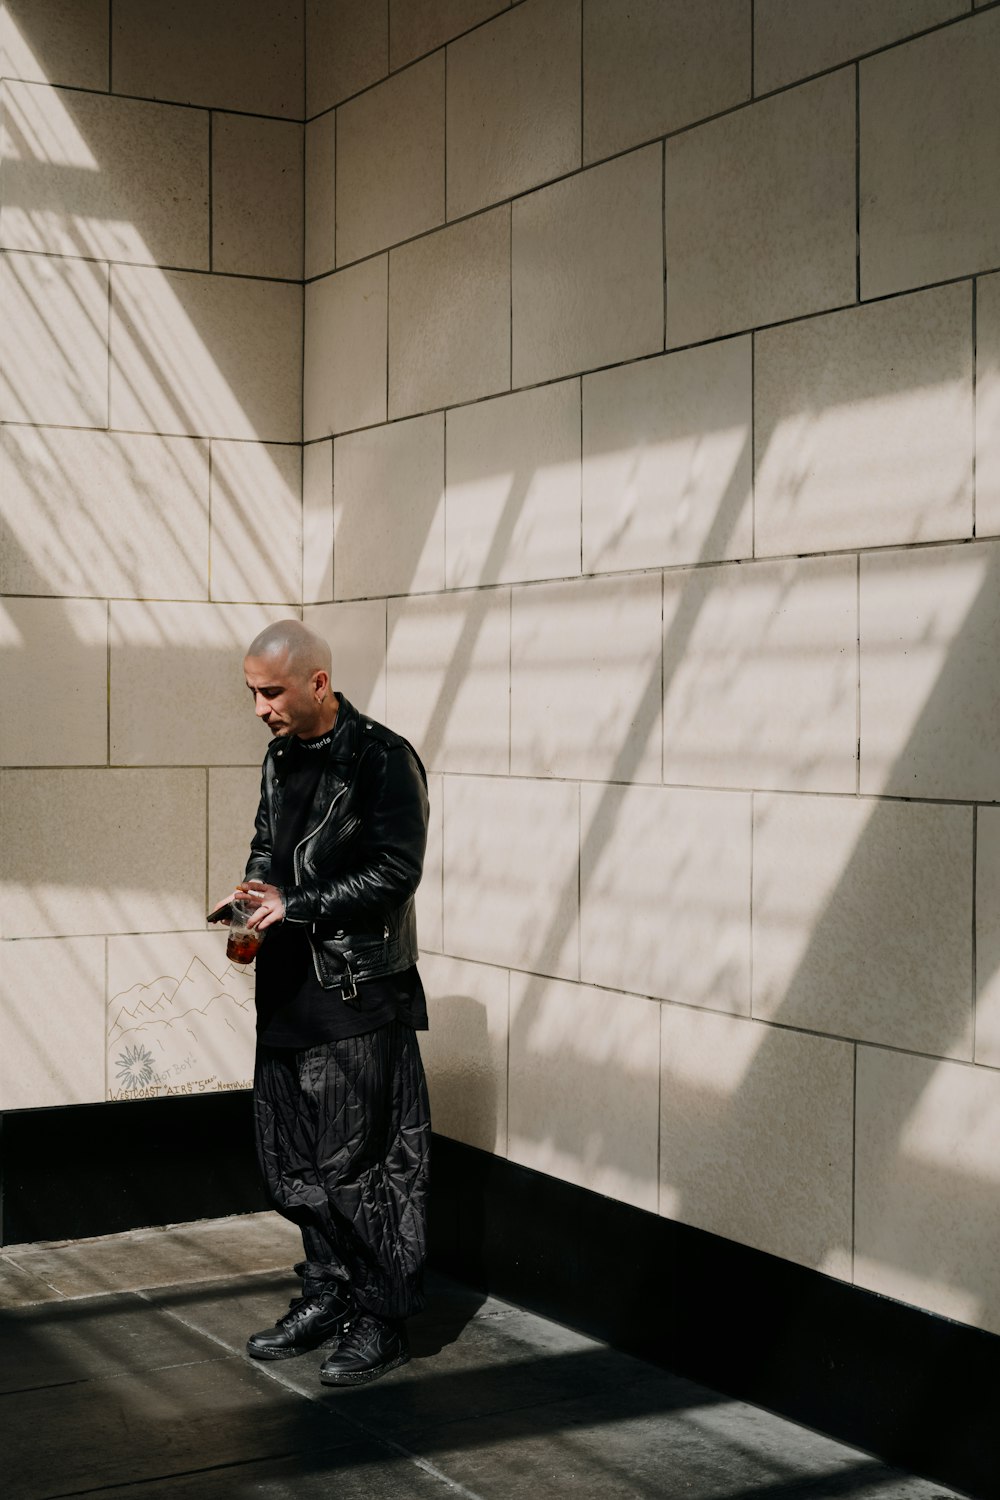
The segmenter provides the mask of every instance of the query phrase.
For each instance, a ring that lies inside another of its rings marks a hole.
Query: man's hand
[[[251,880],[242,883],[238,892],[258,901],[257,909],[247,923],[247,927],[263,930],[284,920],[285,912],[284,904],[278,888],[261,881]]]

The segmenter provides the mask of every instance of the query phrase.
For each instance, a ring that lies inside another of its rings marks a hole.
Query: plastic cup
[[[248,921],[257,909],[257,903],[246,898],[236,898],[231,902],[232,912],[226,951],[227,957],[231,962],[243,965],[253,962],[265,935],[255,928],[248,928]]]

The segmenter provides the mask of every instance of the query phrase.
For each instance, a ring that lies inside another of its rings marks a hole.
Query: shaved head
[[[246,658],[262,659],[276,664],[280,658],[282,668],[298,677],[309,677],[317,671],[325,672],[329,677],[331,670],[331,652],[328,643],[296,619],[286,619],[268,626],[253,639],[246,653]]]

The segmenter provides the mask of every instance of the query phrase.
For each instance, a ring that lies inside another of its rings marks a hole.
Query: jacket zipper
[[[293,850],[293,870],[297,883],[301,883],[301,871],[299,863],[299,855],[306,842],[315,837],[322,830],[340,799],[346,794],[349,786],[345,785],[331,801],[320,823],[303,837]],[[348,962],[346,969],[346,978],[341,987],[345,996],[356,994],[354,977]],[[325,988],[320,970],[314,941],[310,940],[310,950],[318,983]],[[311,937],[314,936],[315,928],[314,922]]]

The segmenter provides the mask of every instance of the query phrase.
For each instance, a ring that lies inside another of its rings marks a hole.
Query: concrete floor
[[[0,1486],[4,1500],[80,1495],[208,1500],[248,1496],[388,1500],[446,1497],[683,1497],[687,1500],[796,1500],[800,1497],[865,1497],[871,1500],[933,1500],[957,1493],[888,1468],[865,1455],[743,1403],[735,1402],[512,1306],[441,1278],[430,1279],[428,1310],[410,1324],[414,1360],[367,1390],[333,1393],[318,1384],[319,1352],[269,1366],[252,1362],[243,1353],[247,1332],[272,1324],[298,1286],[287,1268],[298,1255],[297,1235],[282,1220],[264,1213],[70,1243],[11,1247],[0,1255]]]

